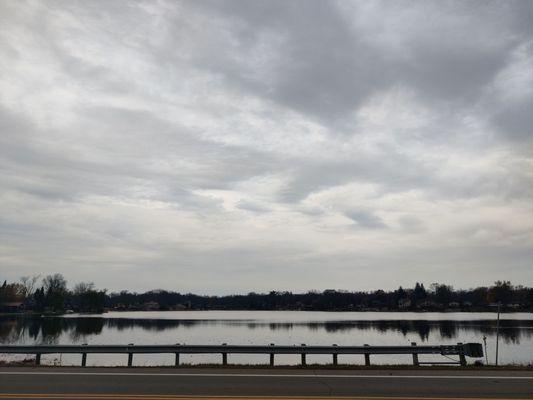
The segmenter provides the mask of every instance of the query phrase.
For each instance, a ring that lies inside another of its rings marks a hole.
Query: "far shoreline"
[[[11,317],[15,316],[28,317],[40,317],[91,316],[98,316],[107,314],[111,312],[120,313],[164,313],[181,312],[185,313],[200,312],[283,312],[306,313],[359,313],[406,314],[410,313],[423,315],[424,314],[497,314],[497,310],[275,310],[253,309],[187,309],[185,310],[107,310],[103,312],[57,312],[53,313],[25,312],[4,312],[0,313],[0,317]],[[533,310],[502,310],[501,315],[524,314],[533,314]]]

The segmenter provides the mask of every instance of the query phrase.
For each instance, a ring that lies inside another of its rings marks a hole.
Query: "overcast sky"
[[[497,279],[509,279],[516,284],[533,285],[533,1],[248,1],[37,1],[3,0],[0,7],[0,279],[17,280],[21,275],[63,273],[69,282],[93,281],[99,288],[141,290],[160,288],[215,294],[255,291],[327,289],[364,290],[445,282],[461,288],[490,284]]]

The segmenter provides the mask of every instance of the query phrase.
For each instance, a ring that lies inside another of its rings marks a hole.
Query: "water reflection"
[[[302,329],[315,333],[326,333],[330,334],[357,331],[362,333],[371,331],[385,335],[393,333],[411,337],[416,334],[422,342],[427,342],[431,336],[452,340],[469,333],[473,334],[491,336],[495,334],[496,324],[494,320],[474,320],[470,321],[444,320],[368,320],[309,322],[271,322],[258,320],[190,319],[146,319],[124,318],[74,317],[70,318],[49,317],[2,316],[0,320],[0,342],[4,344],[56,344],[60,337],[68,336],[68,341],[75,343],[83,342],[89,336],[96,336],[114,331],[137,330],[154,333],[179,329],[230,327],[247,330],[264,329],[272,331],[287,331]],[[503,341],[510,344],[519,344],[522,339],[532,340],[533,334],[533,320],[501,320],[500,325],[500,335]]]

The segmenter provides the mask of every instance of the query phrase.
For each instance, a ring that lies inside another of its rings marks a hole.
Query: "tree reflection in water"
[[[308,329],[314,331],[332,333],[356,331],[374,331],[382,334],[399,333],[405,337],[418,335],[421,342],[427,342],[430,337],[440,336],[441,339],[453,340],[462,334],[495,335],[496,321],[488,320],[458,321],[454,320],[384,320],[305,322],[276,322],[245,320],[212,320],[184,319],[179,320],[165,319],[150,319],[83,317],[73,317],[1,316],[0,321],[0,344],[55,344],[63,334],[67,334],[72,343],[84,342],[88,336],[99,336],[104,330],[119,331],[130,329],[140,329],[144,331],[159,332],[173,329],[208,328],[225,326],[232,327],[240,327],[250,330],[260,329],[279,330]],[[500,336],[506,343],[519,344],[522,338],[533,338],[533,320],[501,320],[500,325]]]

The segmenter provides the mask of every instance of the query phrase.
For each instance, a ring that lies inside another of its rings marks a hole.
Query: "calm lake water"
[[[287,345],[303,344],[314,345],[408,345],[412,342],[435,345],[463,342],[483,342],[483,337],[487,336],[487,347],[490,363],[494,362],[496,335],[496,315],[492,313],[406,313],[370,312],[236,311],[171,311],[167,312],[111,312],[101,315],[84,315],[74,314],[57,317],[38,317],[6,316],[0,317],[0,343],[5,344],[172,344],[176,343],[195,344],[246,344],[267,345],[271,343]],[[533,363],[533,313],[502,314],[500,326],[500,363],[528,364]],[[173,355],[135,355],[134,365],[173,365]],[[87,359],[88,365],[124,365],[127,355],[91,355]],[[77,355],[43,355],[43,363],[70,365],[79,365],[81,356]],[[268,364],[268,355],[228,355],[229,363]],[[220,363],[220,355],[181,355],[182,363]],[[372,356],[372,363],[383,364],[411,363],[411,356]],[[276,356],[276,364],[298,364],[300,358],[296,355]],[[339,356],[339,363],[363,364],[363,356]],[[308,363],[331,363],[331,356],[308,356]],[[446,361],[441,356],[421,356],[421,361],[437,360]],[[7,360],[20,359],[20,356],[0,355],[1,359]]]

